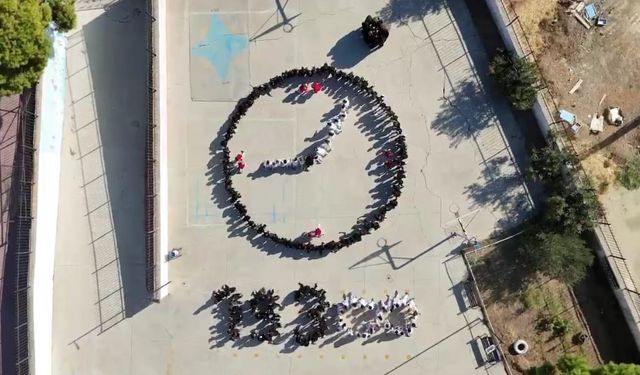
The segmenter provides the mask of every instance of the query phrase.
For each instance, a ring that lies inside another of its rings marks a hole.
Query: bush
[[[0,96],[6,96],[21,93],[24,89],[32,87],[39,78],[45,66],[51,50],[51,42],[45,33],[45,28],[51,20],[51,12],[47,6],[41,6],[39,0],[0,0]]]
[[[533,105],[536,99],[537,92],[540,85],[538,75],[535,64],[524,58],[519,58],[504,50],[498,50],[497,54],[491,62],[490,69],[492,75],[515,109],[520,110],[530,109]]]
[[[524,294],[522,300],[525,307],[529,309],[536,309],[540,310],[545,309],[548,314],[555,315],[561,313],[565,308],[560,297],[557,292],[545,285],[537,287],[530,287]]]
[[[601,206],[594,189],[590,186],[583,188],[579,188],[563,187],[558,191],[551,192],[551,196],[546,199],[544,210],[542,216],[544,231],[571,234],[580,234],[587,230],[592,229],[602,210]]]
[[[530,288],[522,295],[522,302],[526,309],[542,309],[545,305],[545,300],[544,291],[540,288]]]
[[[617,178],[620,184],[624,187],[629,190],[634,190],[640,188],[640,158],[636,158],[627,162],[621,169],[617,174]]]
[[[576,163],[575,159],[565,152],[548,146],[543,148],[535,150],[531,153],[530,160],[530,166],[527,172],[528,177],[532,178],[533,180],[540,181],[548,185],[564,185],[563,167]]]
[[[59,31],[66,32],[73,29],[76,25],[75,0],[48,0],[49,5],[51,8],[53,21],[56,25]]]
[[[560,357],[555,368],[551,363],[546,362],[541,366],[528,369],[525,373],[527,375],[612,375],[640,375],[640,366],[635,364],[622,364],[610,363],[595,369],[590,368],[585,358],[577,355],[566,354]]]
[[[574,234],[569,234],[547,233],[541,232],[534,235],[525,245],[525,249],[534,269],[552,278],[557,279],[570,286],[574,285],[585,277],[586,273],[593,261],[593,255],[583,240]]]
[[[624,364],[608,363],[600,368],[593,371],[593,375],[640,375],[640,366],[636,364]]]
[[[569,334],[573,331],[573,325],[569,320],[558,317],[554,317],[550,322],[550,327],[549,327],[555,337],[563,337]]]
[[[538,367],[528,368],[525,372],[526,375],[552,375],[556,374],[555,366],[548,362],[545,362],[544,364]]]
[[[590,375],[590,368],[585,358],[580,356],[568,354],[569,355],[563,355],[558,361],[556,366],[562,375]]]

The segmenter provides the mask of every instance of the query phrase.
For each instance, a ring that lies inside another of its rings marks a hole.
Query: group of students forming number
[[[263,162],[261,166],[267,170],[286,169],[298,169],[302,168],[307,169],[314,164],[320,164],[323,160],[332,150],[332,138],[336,135],[341,133],[343,124],[348,112],[349,100],[345,96],[340,103],[340,112],[325,122],[325,127],[327,130],[327,136],[320,145],[316,147],[314,153],[303,155],[288,159],[283,159],[267,160]]]

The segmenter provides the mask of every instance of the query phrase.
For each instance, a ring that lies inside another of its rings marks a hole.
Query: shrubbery
[[[586,231],[591,229],[601,212],[601,207],[594,189],[588,181],[582,182],[582,186],[577,186],[571,182],[570,173],[575,167],[576,159],[552,147],[546,147],[532,152],[528,176],[546,185],[548,196],[541,212],[535,221],[528,228],[521,251],[535,270],[572,286],[584,278],[594,258],[590,250],[580,236]]]
[[[75,0],[0,0],[0,96],[7,96],[19,93],[35,84],[41,75],[51,51],[51,40],[45,35],[45,30],[52,20],[60,31],[66,32],[74,28],[76,23]]]
[[[37,0],[0,0],[0,96],[6,96],[21,93],[24,89],[32,87],[42,74],[51,50],[51,42],[45,33],[45,29],[51,20],[51,10],[47,4],[42,4]]]
[[[73,29],[76,24],[75,0],[48,0],[49,5],[51,8],[53,21],[56,25],[59,31],[66,32]]]
[[[527,59],[518,57],[504,50],[498,50],[498,52],[491,62],[490,69],[492,75],[515,109],[522,110],[530,109],[533,105],[536,99],[537,92],[540,86],[538,73],[535,64],[531,62]]]
[[[617,178],[620,184],[624,187],[629,190],[634,190],[640,188],[640,158],[638,157],[629,161],[622,167],[618,173]]]
[[[559,358],[556,365],[546,362],[541,366],[528,369],[525,373],[528,375],[640,375],[640,366],[635,364],[618,363],[610,363],[593,369],[588,363],[584,357],[576,355],[567,354]]]

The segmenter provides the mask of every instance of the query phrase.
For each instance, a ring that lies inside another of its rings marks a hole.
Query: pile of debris
[[[618,107],[609,107],[604,110],[603,114],[597,113],[589,117],[591,118],[589,128],[591,134],[598,134],[604,130],[604,125],[605,119],[608,124],[615,126],[619,126],[623,124],[624,120],[624,116],[621,109]],[[576,115],[566,110],[563,109],[559,111],[558,116],[562,122],[568,123],[574,135],[577,135],[582,126],[582,125],[578,120]]]
[[[594,3],[586,3],[583,1],[571,1],[567,8],[566,13],[574,16],[578,21],[581,24],[587,29],[591,29],[591,27],[596,26],[602,27],[607,25],[608,22],[606,17],[599,13]]]

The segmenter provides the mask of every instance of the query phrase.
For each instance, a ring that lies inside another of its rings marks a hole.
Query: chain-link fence
[[[35,88],[23,92],[20,97],[19,118],[16,141],[18,142],[13,166],[9,208],[8,252],[15,260],[14,270],[15,274],[15,325],[14,329],[15,345],[13,352],[15,363],[15,373],[19,375],[28,375],[30,371],[31,346],[29,325],[30,307],[30,290],[31,250],[32,207],[32,192],[34,168],[34,132],[36,107]],[[7,361],[11,358],[3,358],[3,361]],[[5,267],[12,267],[8,263]]]
[[[157,108],[156,104],[157,94],[156,84],[157,80],[157,56],[154,48],[157,44],[157,34],[156,9],[154,0],[147,0],[146,14],[147,18],[147,45],[148,61],[147,100],[148,120],[145,147],[145,243],[146,263],[145,278],[147,291],[151,294],[151,298],[156,299],[157,286],[156,271],[156,250],[159,241],[157,217],[156,213],[157,205],[157,187],[158,181],[157,174],[158,156],[157,143]]]

